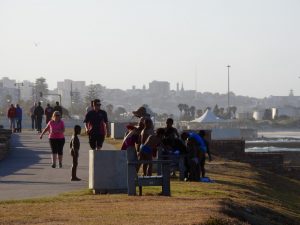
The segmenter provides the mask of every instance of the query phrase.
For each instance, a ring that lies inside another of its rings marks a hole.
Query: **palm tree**
[[[183,105],[185,105],[181,103],[179,105],[178,103],[178,107],[180,112],[180,117],[182,117]]]
[[[197,115],[197,117],[199,117],[203,115],[203,113],[202,109],[197,109],[196,113]]]
[[[191,106],[189,109],[189,110],[191,114],[192,119],[195,119],[195,113],[196,109],[195,106]]]

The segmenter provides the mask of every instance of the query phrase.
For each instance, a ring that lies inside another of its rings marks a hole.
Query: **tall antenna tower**
[[[195,91],[196,93],[198,89],[197,88],[198,81],[197,80],[197,75],[198,77],[197,70],[197,65],[195,65]]]

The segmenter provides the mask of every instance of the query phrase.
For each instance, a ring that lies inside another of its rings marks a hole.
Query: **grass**
[[[279,225],[284,224],[299,224],[300,218],[300,181],[280,176],[270,172],[254,168],[247,164],[217,159],[207,165],[207,175],[216,182],[212,183],[188,182],[181,182],[176,179],[172,179],[171,184],[172,197],[166,197],[158,195],[161,191],[159,187],[143,187],[143,196],[129,196],[122,194],[93,195],[91,191],[87,189],[62,194],[55,197],[0,202],[0,224],[91,224],[188,224],[198,225],[265,224]],[[119,149],[120,140],[109,139],[105,141]]]
[[[119,139],[115,139],[108,137],[110,138],[105,138],[105,143],[107,143],[112,145],[116,148],[114,149],[121,149],[122,142],[123,141]],[[73,134],[73,128],[66,128],[64,134],[70,136]],[[80,136],[84,137],[88,135],[84,132],[84,128],[82,128],[82,131]]]

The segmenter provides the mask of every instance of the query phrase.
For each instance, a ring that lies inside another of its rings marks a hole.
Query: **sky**
[[[295,95],[300,96],[300,0],[151,0],[0,0],[0,77],[8,77],[19,82],[25,80],[35,81],[36,78],[45,77],[50,89],[55,89],[57,82],[65,79],[84,80],[88,84],[100,84],[108,88],[130,89],[134,84],[138,89],[154,80],[170,82],[171,89],[176,89],[176,83],[183,84],[185,90],[196,90],[200,92],[227,93],[229,79],[229,89],[237,95],[261,98],[273,95],[287,96],[292,89]],[[229,78],[227,65],[230,65]]]

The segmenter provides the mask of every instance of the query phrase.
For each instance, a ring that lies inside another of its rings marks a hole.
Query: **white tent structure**
[[[200,117],[192,121],[191,121],[189,125],[190,129],[210,129],[211,131],[211,139],[214,140],[228,140],[232,139],[233,140],[237,139],[241,139],[241,130],[238,128],[232,128],[230,127],[231,123],[229,120],[225,120],[218,117],[211,111],[210,110],[206,110],[206,112]]]
[[[214,123],[225,122],[223,121],[225,120],[221,119],[214,114],[211,110],[207,109],[206,111],[201,117],[197,118],[196,119],[191,121],[191,122],[206,123]]]

